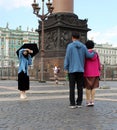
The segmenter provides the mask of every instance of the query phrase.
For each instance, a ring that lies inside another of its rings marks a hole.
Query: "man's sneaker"
[[[74,109],[76,108],[75,104],[74,106],[70,105],[69,108]]]
[[[82,108],[82,105],[77,105],[78,108]]]

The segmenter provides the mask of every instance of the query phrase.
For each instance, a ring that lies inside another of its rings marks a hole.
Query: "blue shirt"
[[[84,72],[84,68],[85,58],[92,58],[94,56],[95,52],[89,53],[88,50],[85,45],[81,42],[77,40],[73,41],[72,43],[68,44],[66,51],[66,53],[64,61],[64,69],[68,71],[69,73],[80,72]]]
[[[28,66],[32,64],[32,59],[30,54],[29,53],[27,58],[24,57],[23,53],[25,50],[26,49],[21,49],[19,52],[19,68],[18,73],[20,73],[22,71],[28,75],[29,75],[28,70]]]

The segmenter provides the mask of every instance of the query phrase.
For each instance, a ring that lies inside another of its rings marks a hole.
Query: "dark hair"
[[[80,36],[78,32],[72,32],[72,37],[78,39],[80,38]]]
[[[94,48],[95,43],[91,40],[88,40],[85,44],[88,49],[90,49]]]

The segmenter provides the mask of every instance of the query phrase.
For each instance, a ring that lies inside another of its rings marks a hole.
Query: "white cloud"
[[[94,42],[98,44],[107,43],[114,45],[112,46],[117,46],[117,26],[110,28],[109,29],[102,32],[98,32],[92,31],[88,32],[88,39],[90,39],[94,40]]]
[[[0,0],[0,7],[4,8],[5,9],[9,9],[7,10],[21,7],[30,7],[33,2],[33,0]]]

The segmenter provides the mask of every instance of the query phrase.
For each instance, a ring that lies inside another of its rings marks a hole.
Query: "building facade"
[[[97,44],[95,45],[95,49],[98,53],[100,57],[101,64],[113,65],[117,65],[117,47],[113,47],[113,46],[107,43],[103,44]]]
[[[14,64],[14,66],[17,66],[18,64],[18,59],[16,53],[17,49],[22,46],[22,44],[26,43],[24,42],[33,43],[38,43],[38,33],[34,31],[33,32],[33,28],[30,32],[28,28],[27,27],[27,31],[23,31],[21,28],[21,26],[20,26],[14,30],[15,29],[11,29],[8,27],[8,23],[5,28],[0,27],[0,60],[1,58],[0,63],[0,67],[8,67],[12,65],[10,64]]]
[[[103,44],[97,44],[95,45],[95,49],[98,53],[100,58],[101,66],[102,64],[101,75],[101,79],[105,80],[109,79],[107,80],[116,80],[117,78],[117,47],[113,47],[113,46],[107,43]]]

